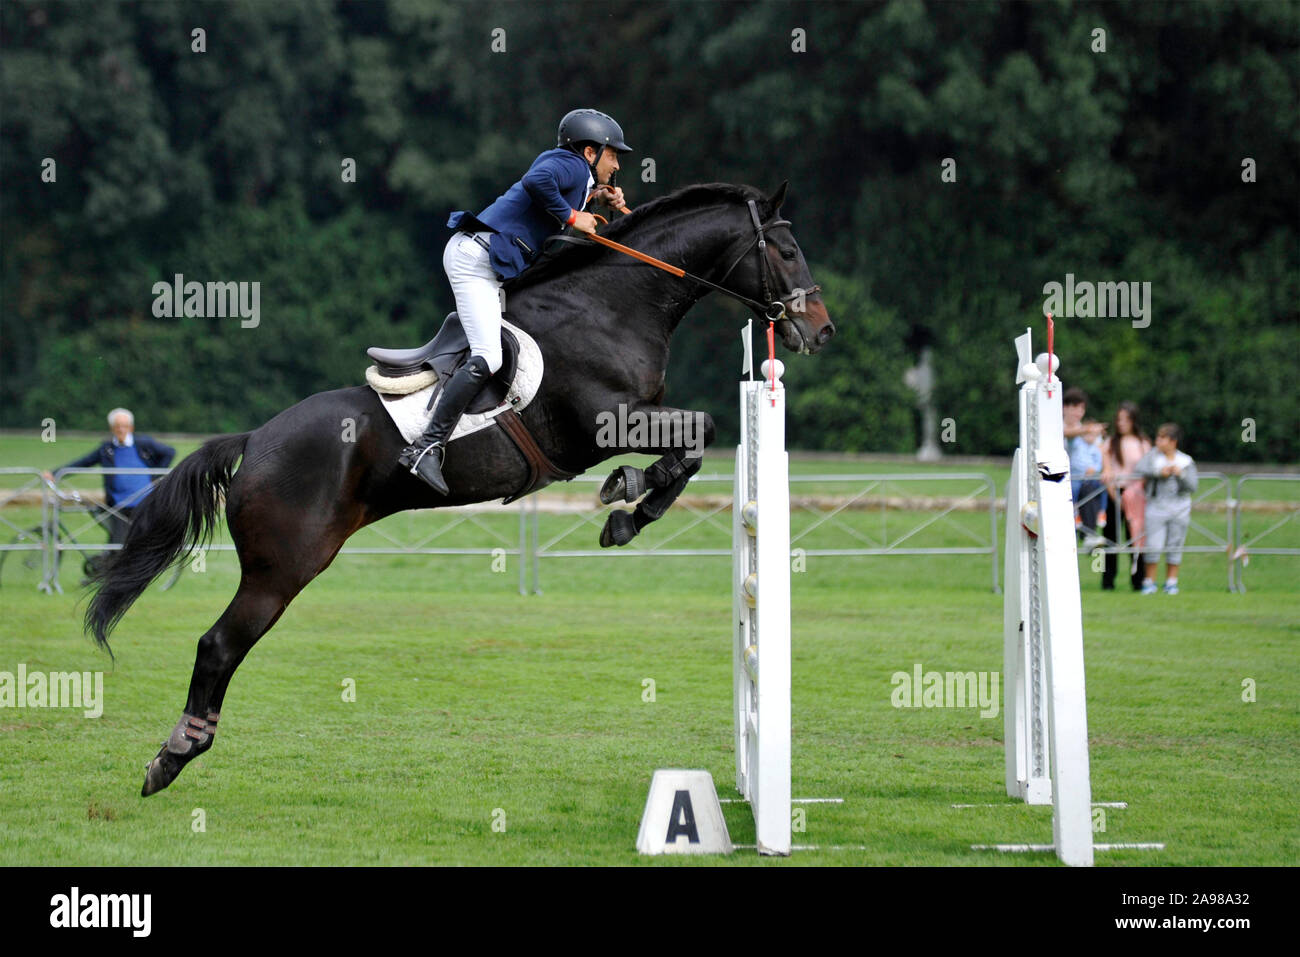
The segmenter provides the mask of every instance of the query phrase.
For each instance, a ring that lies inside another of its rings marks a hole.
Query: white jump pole
[[[1090,774],[1088,750],[1081,606],[1068,456],[1064,444],[1061,389],[1056,360],[1045,354],[1033,362],[1030,330],[1017,339],[1020,434],[1007,496],[1006,579],[1004,606],[1005,767],[1007,794],[1031,804],[1053,804],[1053,845],[1059,858],[1067,864],[1087,866],[1093,863]]]
[[[753,808],[758,852],[770,855],[790,855],[792,848],[791,819],[791,631],[788,455],[785,448],[785,391],[780,379],[783,365],[773,357],[762,365],[763,380],[740,382],[741,442],[737,449],[733,495],[733,654],[737,789]]]

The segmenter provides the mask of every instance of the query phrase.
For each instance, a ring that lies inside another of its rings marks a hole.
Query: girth
[[[509,438],[524,458],[527,471],[526,480],[515,493],[503,500],[503,504],[509,504],[555,481],[567,481],[579,474],[563,470],[554,464],[538,445],[519,414],[513,409],[507,409],[494,417],[495,421]]]

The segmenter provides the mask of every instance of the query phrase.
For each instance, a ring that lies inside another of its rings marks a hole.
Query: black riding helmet
[[[566,114],[559,124],[557,135],[557,147],[567,148],[581,154],[581,144],[590,142],[600,148],[608,146],[621,153],[630,152],[631,148],[624,142],[622,128],[610,116],[593,109],[577,109]]]

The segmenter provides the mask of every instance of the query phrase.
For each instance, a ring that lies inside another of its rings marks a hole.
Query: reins
[[[771,265],[767,260],[764,226],[758,215],[755,201],[749,199],[748,204],[755,230],[755,239],[750,241],[721,278],[725,280],[749,251],[757,242],[760,259],[760,278],[764,302],[744,296],[722,285],[705,279],[644,253],[594,233],[588,234],[582,238],[561,235],[550,237],[547,242],[563,242],[584,245],[594,242],[672,274],[710,288],[745,304],[772,323],[786,318],[786,302],[800,295],[810,295],[819,291],[819,286],[777,299],[770,299]],[[767,226],[789,225],[787,220],[775,220]],[[625,205],[617,209],[626,216],[632,210]],[[608,224],[607,219],[599,214],[592,214],[604,224]]]

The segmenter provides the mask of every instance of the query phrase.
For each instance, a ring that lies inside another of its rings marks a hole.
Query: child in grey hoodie
[[[1146,497],[1146,524],[1145,575],[1141,590],[1143,594],[1155,594],[1157,590],[1154,580],[1162,550],[1166,555],[1167,575],[1164,591],[1170,595],[1178,594],[1178,572],[1190,519],[1192,496],[1198,485],[1196,465],[1190,456],[1178,449],[1182,431],[1175,423],[1165,423],[1157,430],[1155,447],[1144,455],[1135,468],[1135,472],[1144,478]]]

